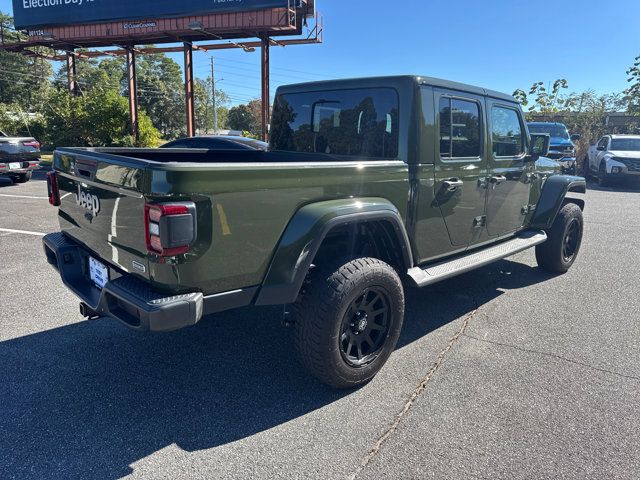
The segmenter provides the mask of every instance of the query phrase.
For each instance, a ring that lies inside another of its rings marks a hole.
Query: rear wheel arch
[[[380,208],[357,212],[345,211],[328,219],[320,217],[307,234],[301,237],[301,241],[291,244],[286,231],[284,234],[256,300],[256,305],[269,305],[294,303],[312,266],[320,262],[335,258],[368,254],[389,264],[402,275],[413,266],[411,246],[404,224],[397,210],[387,200]]]

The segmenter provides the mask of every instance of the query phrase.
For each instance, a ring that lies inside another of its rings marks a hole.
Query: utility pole
[[[216,103],[215,70],[214,58],[211,56],[211,71],[212,93],[213,114],[214,122],[214,134],[218,134],[218,115]]]

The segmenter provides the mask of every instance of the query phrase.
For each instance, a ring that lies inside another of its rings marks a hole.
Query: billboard
[[[223,13],[279,8],[284,8],[298,3],[298,0],[115,0],[13,0],[13,10],[15,27],[19,29],[28,29],[55,26],[109,22],[124,20],[135,20],[208,14]]]

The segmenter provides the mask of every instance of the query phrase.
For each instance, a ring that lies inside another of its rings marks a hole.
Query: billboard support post
[[[130,128],[131,134],[137,142],[139,139],[139,132],[138,109],[137,92],[136,69],[136,57],[133,48],[127,48],[127,67],[128,89],[128,95],[130,114]]]
[[[262,67],[261,77],[262,85],[262,137],[263,141],[268,141],[268,137],[269,131],[268,127],[270,120],[270,44],[268,35],[261,36],[261,53],[262,57],[261,61]]]
[[[194,90],[193,54],[193,45],[189,42],[184,42],[184,64],[185,86],[186,112],[186,116],[187,136],[191,137],[195,136],[195,113]]]
[[[79,92],[77,80],[77,73],[75,57],[73,50],[67,51],[66,58],[67,80],[69,92],[74,96],[78,96]]]

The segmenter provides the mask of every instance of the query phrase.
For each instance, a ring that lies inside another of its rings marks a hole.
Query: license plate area
[[[9,169],[12,170],[17,170],[22,168],[22,163],[14,162],[10,163],[9,164]]]
[[[105,265],[92,257],[88,257],[89,275],[91,282],[98,288],[102,290],[109,280],[109,268]]]

